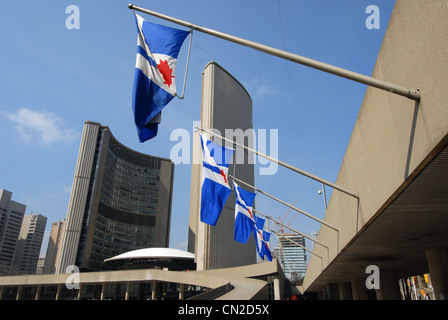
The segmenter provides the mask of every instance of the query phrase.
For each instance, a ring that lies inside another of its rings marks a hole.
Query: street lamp
[[[325,209],[327,209],[327,204],[326,195],[325,186],[326,185],[322,184],[322,189],[320,190],[318,190],[318,194],[323,194],[324,202]]]

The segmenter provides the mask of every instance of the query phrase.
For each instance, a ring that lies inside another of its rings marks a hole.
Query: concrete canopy
[[[370,265],[376,265],[382,270],[395,270],[398,278],[421,274],[429,272],[425,254],[427,248],[444,248],[448,242],[448,216],[447,212],[448,204],[448,147],[445,147],[440,153],[409,182],[403,189],[392,196],[384,210],[371,220],[341,252],[331,265],[324,270],[317,281],[307,290],[316,292],[329,283],[342,283],[354,278],[367,278],[366,267]]]

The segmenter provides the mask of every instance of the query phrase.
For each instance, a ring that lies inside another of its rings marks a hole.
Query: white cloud
[[[46,145],[50,145],[54,143],[65,141],[66,142],[72,141],[78,137],[78,133],[77,133],[71,129],[64,128],[62,119],[53,113],[36,111],[26,108],[20,108],[14,113],[5,113],[9,120],[15,124],[17,130],[23,139],[27,141],[37,138],[42,143]]]
[[[68,194],[69,194],[71,193],[72,185],[70,185],[64,184],[63,187],[64,192]]]
[[[268,95],[272,95],[276,93],[276,90],[273,88],[269,86],[262,85],[257,88],[256,93],[258,95],[263,95],[261,96]]]
[[[261,84],[258,78],[253,78],[243,86],[247,87],[246,88],[252,95],[262,97],[262,96],[275,95],[277,92],[276,88],[273,87],[269,85]]]

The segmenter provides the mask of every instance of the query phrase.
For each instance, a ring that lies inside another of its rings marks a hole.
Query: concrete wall
[[[61,245],[61,249],[62,254],[59,255],[56,267],[56,273],[65,273],[67,266],[75,264],[84,213],[92,170],[93,161],[97,139],[96,140],[99,130],[99,125],[95,123],[86,122],[84,127],[79,150],[77,162],[69,204],[67,212],[66,226]]]
[[[318,240],[330,246],[329,261],[324,261],[323,267],[320,258],[312,256],[304,281],[304,289],[308,288],[324,269],[331,266],[331,262],[344,247],[348,245],[358,232],[387,205],[392,195],[400,191],[410,175],[446,136],[448,132],[448,113],[447,108],[448,86],[448,2],[442,1],[397,0],[372,76],[396,84],[420,89],[422,98],[419,104],[409,99],[374,88],[367,88],[366,92],[336,183],[354,192],[358,192],[360,197],[359,208],[356,199],[334,190],[325,217],[325,221],[339,228],[339,242],[337,232],[324,226],[321,227]],[[327,250],[315,245],[316,253],[327,257]]]

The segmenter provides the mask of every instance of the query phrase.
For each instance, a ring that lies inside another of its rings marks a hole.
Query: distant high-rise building
[[[306,263],[306,256],[304,246],[305,248],[305,240],[303,236],[298,234],[284,234],[278,238],[279,246],[275,250],[275,254],[283,268],[285,276],[293,282],[302,279],[306,271],[307,266]]]
[[[46,253],[45,257],[45,261],[42,272],[44,274],[51,274],[55,273],[56,269],[56,263],[58,255],[60,251],[63,233],[65,229],[65,219],[53,222]]]
[[[103,260],[128,251],[150,247],[168,247],[171,211],[174,165],[171,160],[140,153],[128,148],[115,139],[108,127],[94,122],[86,122],[84,126],[67,214],[64,234],[55,273],[65,273],[69,265],[75,265],[81,270],[92,271],[111,269]]]
[[[11,192],[0,188],[0,274],[8,274],[12,263],[17,242],[22,223],[23,218],[26,208],[26,206],[11,200],[12,196]]]
[[[45,259],[46,259],[45,255],[43,255],[39,257],[36,268],[36,274],[43,274],[44,264],[45,266]]]
[[[191,181],[189,237],[188,251],[196,253],[197,270],[202,270],[222,268],[246,265],[256,263],[256,245],[252,235],[247,243],[243,244],[234,240],[235,208],[235,196],[232,191],[215,226],[205,224],[200,221],[201,187],[202,161],[202,151],[198,132],[193,135],[193,159]],[[241,139],[237,142],[253,149],[252,101],[247,91],[235,78],[215,62],[210,62],[204,69],[202,83],[201,128],[211,130],[217,130],[224,136],[235,141],[238,134]],[[238,147],[233,157],[238,160],[235,165],[231,162],[228,173],[254,186],[254,165],[245,151]],[[227,143],[216,137],[208,137],[215,142],[222,145]],[[230,131],[233,136],[227,136]],[[227,144],[228,147],[235,147]],[[246,187],[241,186],[249,191]]]
[[[22,274],[35,274],[41,248],[47,220],[46,216],[35,214],[34,214],[24,216],[15,251],[13,262],[13,267]]]

